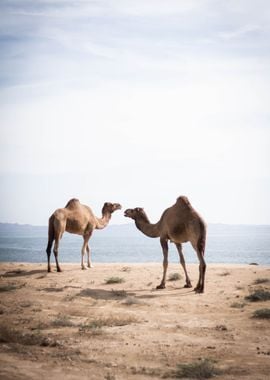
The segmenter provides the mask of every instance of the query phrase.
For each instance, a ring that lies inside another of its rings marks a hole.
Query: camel
[[[84,264],[84,255],[87,250],[87,265],[90,269],[92,265],[90,258],[90,249],[88,243],[94,229],[102,229],[107,226],[111,218],[111,214],[115,211],[121,209],[121,205],[117,203],[113,203],[105,202],[102,211],[102,218],[99,218],[94,215],[90,207],[81,204],[78,199],[75,198],[68,201],[65,208],[59,208],[53,213],[49,219],[48,234],[48,244],[46,249],[48,261],[48,272],[51,272],[50,258],[52,245],[54,241],[54,246],[53,250],[56,262],[57,272],[62,272],[58,262],[58,252],[59,242],[62,236],[65,231],[74,234],[82,235],[84,242],[81,251],[81,269],[87,269]]]
[[[125,210],[124,215],[134,220],[137,228],[148,237],[160,237],[160,241],[163,252],[163,276],[160,285],[157,286],[157,289],[161,289],[165,288],[167,268],[168,268],[168,239],[175,244],[179,254],[181,264],[184,270],[186,281],[185,288],[190,288],[192,287],[190,279],[187,273],[184,257],[182,251],[182,243],[189,241],[196,252],[199,260],[199,280],[194,290],[197,293],[204,293],[204,285],[206,266],[204,255],[206,239],[206,225],[204,221],[191,205],[187,197],[183,196],[179,196],[174,205],[164,211],[159,221],[155,224],[151,224],[143,208],[138,207],[133,209],[129,209]]]

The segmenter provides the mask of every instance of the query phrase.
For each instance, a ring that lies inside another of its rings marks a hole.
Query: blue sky
[[[269,192],[270,188],[270,114],[269,105],[270,83],[270,5],[268,1],[158,1],[103,0],[99,1],[6,1],[0,3],[1,20],[0,29],[0,112],[1,128],[0,171],[1,221],[37,224],[46,224],[48,217],[56,208],[64,206],[69,198],[74,197],[91,206],[98,216],[104,201],[121,202],[124,208],[143,206],[153,221],[157,220],[164,209],[172,204],[179,195],[186,194],[208,222],[270,224]],[[127,221],[120,212],[113,216],[112,223],[123,223]]]

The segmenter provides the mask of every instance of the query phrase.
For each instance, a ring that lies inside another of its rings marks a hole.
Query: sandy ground
[[[54,272],[47,274],[45,264],[0,263],[0,379],[105,379],[110,380],[175,378],[177,365],[185,363],[200,363],[207,359],[221,371],[215,378],[220,379],[270,379],[270,320],[252,318],[254,311],[263,308],[270,308],[270,301],[250,302],[244,298],[257,289],[270,290],[270,268],[251,265],[207,265],[205,294],[196,294],[190,289],[183,288],[184,280],[168,281],[164,290],[155,290],[161,279],[162,269],[161,264],[96,264],[94,268],[82,271],[79,264],[62,264],[63,273]],[[198,265],[188,265],[188,270],[194,286],[198,278]],[[168,277],[177,272],[183,274],[178,264],[169,264]],[[114,276],[124,281],[113,285],[105,283]],[[259,280],[263,279],[262,284],[254,284]]]

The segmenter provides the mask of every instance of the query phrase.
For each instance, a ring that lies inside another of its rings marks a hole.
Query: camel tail
[[[48,242],[46,251],[48,255],[49,253],[50,255],[51,251],[52,245],[55,238],[54,223],[55,216],[53,215],[49,218],[48,231]]]

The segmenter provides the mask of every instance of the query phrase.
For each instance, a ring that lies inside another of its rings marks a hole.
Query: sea
[[[270,265],[270,225],[238,225],[210,224],[208,228],[205,258],[207,263],[257,264],[264,265]],[[161,263],[163,255],[158,238],[150,238],[145,236],[137,230],[133,223],[123,225],[111,225],[102,230],[95,230],[90,240],[93,264],[98,263]],[[0,223],[0,262],[18,262],[45,263],[47,259],[46,249],[47,243],[47,227],[26,225]],[[65,233],[59,245],[59,263],[80,263],[82,242],[82,237],[73,234]],[[183,243],[183,249],[184,255],[187,263],[197,263],[198,259],[190,243]],[[178,263],[179,257],[174,244],[169,243],[169,262]],[[52,263],[54,258],[52,252]]]

